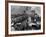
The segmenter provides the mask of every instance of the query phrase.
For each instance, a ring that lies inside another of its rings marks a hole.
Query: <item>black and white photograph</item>
[[[18,31],[31,30],[40,30],[41,28],[41,18],[40,7],[37,7],[33,6],[34,7],[29,6],[11,6],[11,30],[14,31]]]
[[[41,4],[29,4],[25,3],[27,4],[23,3],[8,3],[8,33],[11,34],[22,34],[35,33],[39,33],[43,32],[43,5]]]

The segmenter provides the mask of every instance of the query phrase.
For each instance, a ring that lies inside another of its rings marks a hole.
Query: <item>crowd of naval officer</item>
[[[31,14],[27,14],[25,10],[24,13],[20,15],[19,14],[14,16],[15,17],[10,18],[12,19],[11,25],[13,22],[12,28],[13,26],[15,30],[33,30],[31,29],[37,30],[41,28],[41,27],[40,23],[41,25],[40,21],[41,23],[41,19],[37,14],[37,12],[36,14],[34,9],[33,11],[32,9]]]

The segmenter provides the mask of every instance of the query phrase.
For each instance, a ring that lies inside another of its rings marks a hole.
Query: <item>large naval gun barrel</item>
[[[16,17],[14,20],[15,23],[23,22],[24,20],[28,19],[28,16],[23,15],[23,16]]]

